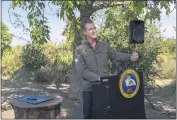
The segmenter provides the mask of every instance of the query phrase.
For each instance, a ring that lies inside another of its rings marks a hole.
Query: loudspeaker
[[[131,22],[130,20],[129,31],[130,29],[130,34],[129,39],[131,44],[132,43],[143,44],[144,42],[144,21],[140,20],[132,20]]]

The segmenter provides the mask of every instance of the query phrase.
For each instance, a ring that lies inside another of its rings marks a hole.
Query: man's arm
[[[76,69],[79,73],[81,76],[89,81],[94,82],[99,81],[100,77],[100,76],[88,70],[87,65],[86,65],[83,57],[76,48],[75,55],[75,65]]]
[[[115,50],[116,49],[111,48],[109,44],[108,47],[109,45],[108,50],[108,54],[111,59],[115,61],[118,61],[116,60],[120,61],[124,61],[131,60],[131,54],[125,53],[120,52]]]

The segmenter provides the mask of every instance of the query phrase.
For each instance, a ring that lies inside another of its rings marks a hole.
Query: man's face
[[[96,31],[96,27],[94,23],[89,23],[85,25],[85,29],[83,33],[84,33],[85,36],[86,34],[87,39],[96,39],[97,38]]]

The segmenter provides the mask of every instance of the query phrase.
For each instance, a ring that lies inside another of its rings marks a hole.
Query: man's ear
[[[83,29],[83,34],[86,35],[85,29],[84,31]]]

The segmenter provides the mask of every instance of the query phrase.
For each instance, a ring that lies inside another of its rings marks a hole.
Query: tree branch
[[[22,29],[22,32],[19,34],[23,34],[21,33],[26,34],[28,33],[25,33],[30,31],[30,29],[29,28],[25,26],[24,22],[22,21],[18,18],[17,17],[18,23],[16,22],[12,22],[10,11],[10,10],[12,7],[12,6],[11,4],[8,10],[8,13],[10,22],[14,28],[18,28],[19,26],[19,29],[21,25]],[[29,44],[30,40],[25,39],[27,38],[23,38],[23,35],[20,37],[11,33],[12,36],[18,38],[20,41],[21,39],[27,41]],[[25,18],[25,17],[24,16],[24,18]]]
[[[110,2],[106,1],[103,1],[103,3],[96,6],[93,6],[93,12],[94,12],[101,9],[106,8],[120,6],[125,5],[125,2],[123,1],[118,2],[108,1]]]
[[[81,10],[80,6],[77,2],[77,0],[73,0],[73,4],[77,7],[79,11]]]
[[[86,4],[86,5],[90,6],[90,5],[87,0],[85,0]]]
[[[26,39],[27,38],[23,38],[23,36],[20,37],[16,35],[11,33],[12,36],[17,38],[17,39],[26,41],[26,42],[30,43],[30,40]]]
[[[14,22],[13,24],[10,16],[12,16],[10,14],[10,10],[12,7],[12,6],[11,4],[8,10],[9,19],[13,27],[16,28],[14,25]]]
[[[17,17],[15,18],[19,21],[15,22],[12,22],[11,15],[10,14],[10,10],[12,7],[12,6],[11,4],[8,10],[8,13],[10,22],[14,28],[20,27],[21,26],[23,30],[22,29],[23,33],[25,31],[29,32],[27,31],[30,31],[29,28],[26,27],[23,21],[22,21]],[[24,18],[26,17],[22,16],[20,17],[24,17]]]
[[[52,9],[53,5],[51,8],[51,3],[50,5],[51,1],[48,1],[48,3],[49,13],[46,9],[45,15],[46,14],[51,16],[56,15],[53,11],[53,7]]]

